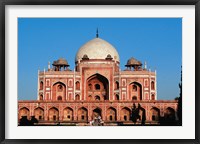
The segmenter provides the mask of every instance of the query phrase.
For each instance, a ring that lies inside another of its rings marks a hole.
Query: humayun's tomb
[[[137,109],[138,115],[134,123],[140,124],[144,122],[147,124],[159,124],[160,119],[163,117],[167,117],[173,120],[177,120],[177,110],[178,102],[175,100],[157,100],[157,88],[156,71],[148,70],[146,64],[142,65],[141,62],[132,57],[127,61],[125,70],[120,70],[120,60],[119,55],[115,48],[108,42],[100,38],[97,33],[95,38],[83,45],[78,51],[75,58],[75,69],[71,71],[67,60],[61,58],[53,62],[52,65],[48,64],[48,70],[38,71],[38,93],[37,100],[18,100],[18,123],[24,116],[29,120],[33,117],[38,120],[38,125],[42,124],[55,125],[57,124],[62,125],[68,124],[81,125],[89,125],[97,119],[99,119],[102,125],[133,124],[133,111]]]

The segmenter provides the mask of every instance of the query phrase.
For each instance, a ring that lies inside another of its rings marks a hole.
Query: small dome
[[[106,60],[112,60],[113,59],[111,55],[109,53],[106,58]]]
[[[82,46],[78,51],[76,55],[75,62],[76,60],[76,62],[80,60],[85,56],[83,55],[87,55],[89,59],[102,59],[106,60],[104,59],[108,56],[106,55],[110,55],[113,59],[114,60],[119,62],[119,56],[117,51],[116,50],[111,44],[104,40],[99,38],[95,38],[93,39]]]
[[[143,64],[141,62],[132,57],[126,62],[128,63],[124,66],[141,66]]]
[[[85,60],[89,60],[88,56],[85,54],[82,59]]]
[[[69,66],[69,65],[66,59],[62,58],[61,58],[56,61],[54,61],[52,65],[56,65],[54,66],[59,65]]]

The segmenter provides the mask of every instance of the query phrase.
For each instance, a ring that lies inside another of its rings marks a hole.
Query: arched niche
[[[59,110],[57,108],[53,107],[49,109],[48,113],[48,117],[49,121],[58,121],[59,119]]]
[[[120,119],[123,121],[130,121],[131,114],[131,110],[129,108],[125,107],[121,109],[120,114]]]
[[[100,100],[108,100],[109,98],[109,83],[107,78],[99,74],[95,74],[91,76],[87,79],[86,84],[86,92],[87,98],[85,99],[90,100],[95,100],[95,96],[97,96],[97,94],[100,98]],[[93,98],[89,97],[89,96],[93,95]]]
[[[53,86],[52,91],[52,100],[60,100],[61,98],[58,99],[58,97],[62,97],[62,100],[65,100],[66,96],[66,85],[64,83],[60,82],[56,82]]]
[[[63,111],[63,121],[72,121],[73,119],[73,109],[69,107],[66,107]]]
[[[81,107],[83,108],[78,109],[78,121],[82,121],[87,122],[88,118],[88,111],[85,107]]]
[[[140,83],[136,82],[133,82],[129,84],[129,96],[131,100],[142,100],[142,85]]]
[[[116,113],[117,113],[115,108],[111,107],[107,109],[106,115],[107,121],[116,121],[117,119],[117,117]]]
[[[34,115],[37,120],[44,120],[44,109],[40,107],[37,107],[34,111]]]

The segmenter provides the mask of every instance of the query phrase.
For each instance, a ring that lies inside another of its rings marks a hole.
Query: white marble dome
[[[118,53],[117,51],[111,44],[104,40],[99,38],[95,38],[91,40],[85,44],[81,47],[80,48],[77,53],[76,56],[75,60],[76,62],[82,60],[83,56],[86,55],[87,55],[89,59],[104,59],[110,54],[114,61],[116,61],[120,62]]]

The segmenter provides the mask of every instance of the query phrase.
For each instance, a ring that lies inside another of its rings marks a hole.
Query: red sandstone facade
[[[107,125],[118,122],[127,123],[131,123],[131,111],[134,104],[142,106],[139,111],[139,116],[146,115],[146,123],[158,123],[160,117],[164,117],[167,113],[177,119],[176,113],[177,109],[177,101],[173,100],[167,101],[157,100],[157,90],[156,71],[147,70],[146,65],[143,68],[141,62],[133,58],[129,59],[126,66],[127,70],[120,70],[119,65],[120,63],[118,54],[114,47],[107,42],[97,37],[84,45],[77,53],[75,61],[76,66],[73,71],[69,69],[69,65],[65,59],[60,59],[53,62],[53,67],[51,68],[48,64],[48,70],[40,71],[38,73],[38,98],[34,101],[26,101],[22,100],[18,102],[18,120],[23,116],[27,116],[28,120],[32,116],[39,120],[39,123],[68,123],[85,124],[94,119],[95,116],[100,115],[106,126]],[[140,123],[141,119],[137,121]]]

